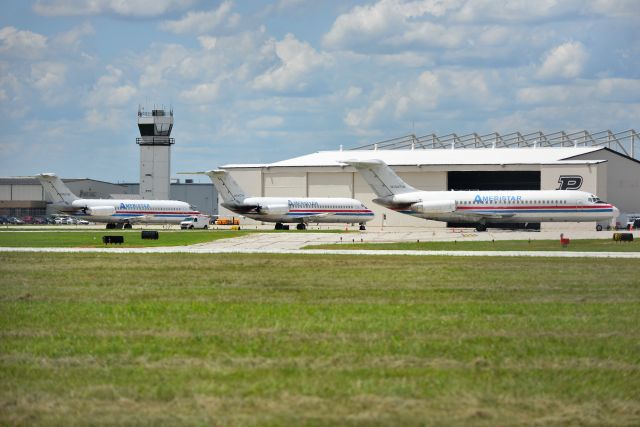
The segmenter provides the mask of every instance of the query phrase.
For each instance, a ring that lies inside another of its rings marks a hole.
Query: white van
[[[180,229],[208,229],[209,217],[204,215],[197,215],[195,216],[186,217],[183,221],[180,222]]]

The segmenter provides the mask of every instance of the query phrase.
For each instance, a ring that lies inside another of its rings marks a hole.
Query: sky
[[[323,150],[353,147],[406,135],[528,132],[624,130],[640,128],[640,0],[386,0],[372,1],[350,0],[208,0],[2,0],[0,10],[0,176],[22,176],[52,171],[66,178],[90,178],[114,182],[138,182],[139,160],[137,108],[172,107],[174,112],[172,172],[212,169],[224,164],[268,163]]]

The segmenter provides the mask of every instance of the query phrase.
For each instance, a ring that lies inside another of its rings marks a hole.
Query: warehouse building
[[[379,226],[422,226],[445,227],[444,223],[428,221],[391,211],[373,203],[375,196],[367,184],[352,167],[343,164],[342,160],[355,159],[361,160],[380,159],[390,165],[407,182],[419,190],[538,190],[573,189],[590,192],[615,205],[623,212],[640,212],[640,162],[635,157],[634,146],[640,139],[634,130],[617,133],[606,131],[592,134],[585,131],[571,134],[565,132],[500,135],[496,133],[481,136],[476,134],[437,136],[433,134],[418,138],[412,135],[346,150],[324,151],[267,164],[230,164],[221,167],[229,170],[248,195],[257,196],[302,197],[354,197],[376,212],[376,218],[368,225]],[[233,215],[220,205],[220,215]],[[244,223],[251,224],[256,222],[243,218]],[[542,228],[554,225],[543,223]]]

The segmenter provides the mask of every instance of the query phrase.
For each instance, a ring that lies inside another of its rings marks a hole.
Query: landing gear
[[[602,231],[603,228],[602,225],[598,224],[596,226],[596,231]]]
[[[302,223],[298,223],[300,224],[297,224],[296,229],[299,230],[306,230],[306,224]]]
[[[477,224],[476,227],[476,231],[480,232],[484,232],[487,231],[487,226],[484,224]]]
[[[116,224],[114,223],[107,223],[106,225],[106,229],[114,229],[116,228]]]
[[[365,225],[364,224],[360,224],[359,229],[361,231],[365,231],[366,229]]]
[[[278,223],[275,224],[275,230],[282,230],[283,228],[283,224],[278,222]]]
[[[128,223],[124,223],[123,226],[124,229],[132,229],[132,224]]]

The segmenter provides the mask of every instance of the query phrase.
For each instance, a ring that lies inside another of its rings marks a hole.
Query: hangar
[[[635,155],[635,144],[640,141],[640,136],[633,130],[615,133],[610,131],[591,133],[584,131],[572,133],[558,132],[547,134],[540,132],[525,134],[518,132],[502,135],[498,133],[438,136],[434,134],[418,137],[411,135],[345,150],[323,151],[267,164],[228,164],[221,167],[230,171],[246,193],[255,196],[308,197],[352,197],[360,200],[377,214],[371,226],[421,226],[446,227],[444,223],[423,220],[394,212],[373,203],[374,193],[352,167],[342,164],[341,160],[354,159],[362,160],[379,159],[385,161],[409,184],[421,190],[531,190],[576,189],[593,193],[615,205],[623,212],[640,212],[640,163]],[[219,206],[220,215],[233,215],[223,207]],[[256,223],[252,220],[245,218],[241,221],[246,224]],[[555,226],[543,223],[542,228]]]

